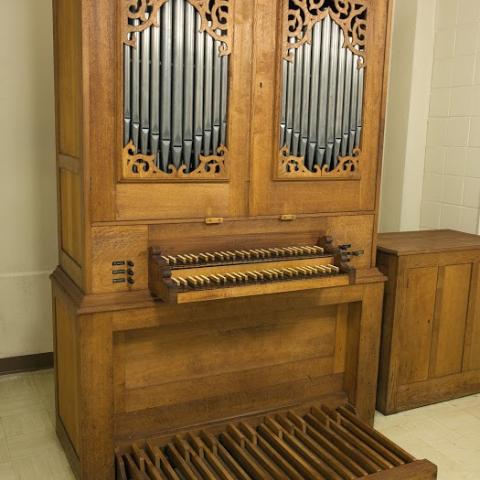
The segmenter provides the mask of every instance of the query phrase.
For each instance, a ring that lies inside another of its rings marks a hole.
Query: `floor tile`
[[[15,471],[14,471],[13,467],[11,463],[0,463],[0,479],[3,480],[19,480],[19,478]]]

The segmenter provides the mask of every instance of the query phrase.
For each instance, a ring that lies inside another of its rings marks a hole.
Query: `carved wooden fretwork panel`
[[[188,172],[185,164],[177,168],[172,163],[168,167],[166,171],[159,169],[153,156],[137,154],[135,146],[131,141],[123,150],[123,163],[124,167],[123,176],[126,179],[131,179],[142,180],[146,179],[161,180],[187,180],[206,179],[219,181],[228,179],[228,152],[227,148],[223,146],[219,146],[217,150],[217,155],[205,156],[200,155],[198,165],[196,169]]]
[[[305,166],[305,162],[303,157],[297,157],[289,155],[287,146],[280,151],[280,156],[278,176],[283,179],[292,179],[305,180],[318,178],[331,179],[339,178],[356,179],[360,179],[359,162],[358,157],[361,153],[360,149],[354,149],[353,156],[344,157],[340,158],[337,165],[334,169],[329,169],[326,165],[322,166],[316,165],[310,169]]]
[[[168,0],[126,0],[125,5],[126,17],[126,21],[124,25],[125,31],[124,43],[132,47],[136,47],[136,38],[131,33],[143,31],[152,26],[158,27],[158,13],[160,9]]]
[[[121,0],[125,6],[124,27],[124,125],[122,177],[128,179],[221,181],[228,179],[228,136],[229,62],[232,49],[232,0]]]
[[[361,143],[363,127],[363,101],[365,84],[367,17],[368,0],[286,0],[284,14],[282,73],[280,127],[280,139],[275,177],[281,180],[328,179],[337,178],[360,179]]]
[[[232,12],[230,0],[186,0],[199,12],[201,19],[200,32],[206,32],[213,38],[221,43],[219,47],[219,56],[230,55],[232,46],[231,25],[231,16]],[[136,40],[132,33],[136,32],[140,32],[152,26],[159,27],[157,19],[159,10],[166,2],[171,0],[126,0],[126,21],[124,44],[134,47],[136,46]]]
[[[358,68],[365,67],[365,50],[367,23],[366,19],[367,7],[367,0],[290,0],[287,13],[284,20],[284,58],[289,61],[293,61],[293,55],[292,50],[311,42],[312,30],[315,24],[323,19],[328,15],[337,23],[344,33],[344,46],[360,57],[358,61]]]

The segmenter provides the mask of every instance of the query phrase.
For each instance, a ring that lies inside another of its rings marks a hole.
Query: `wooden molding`
[[[7,374],[47,369],[53,368],[54,363],[53,352],[47,352],[45,353],[34,354],[28,355],[4,358],[0,359],[0,375]]]

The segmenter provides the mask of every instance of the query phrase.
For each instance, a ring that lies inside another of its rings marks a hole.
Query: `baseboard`
[[[23,372],[53,368],[54,361],[53,352],[49,352],[45,353],[35,354],[30,355],[4,358],[0,359],[0,375],[6,375],[4,374]]]

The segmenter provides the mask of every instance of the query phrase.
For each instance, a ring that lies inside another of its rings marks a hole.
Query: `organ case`
[[[384,110],[390,1],[377,0],[54,0],[60,265],[53,275],[57,410],[57,432],[79,479],[107,479],[115,477],[114,450],[120,460],[132,441],[170,436],[197,427],[219,432],[228,421],[254,418],[325,402],[334,409],[346,403],[357,412],[360,421],[372,424],[375,400],[383,277],[374,267],[379,171]],[[117,475],[144,479],[145,459],[129,471],[119,461]],[[427,464],[417,478],[433,478],[434,467]],[[198,478],[218,478],[208,472]]]

